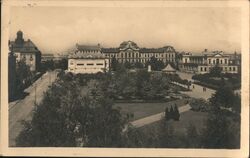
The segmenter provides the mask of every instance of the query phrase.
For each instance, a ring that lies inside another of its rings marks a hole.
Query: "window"
[[[187,59],[185,57],[185,63],[187,63]]]
[[[202,68],[201,66],[200,71],[203,71],[203,67]]]
[[[219,64],[219,59],[216,59],[216,64]]]
[[[211,64],[211,59],[208,59],[208,63]]]
[[[221,61],[221,65],[223,63],[222,59]]]
[[[227,59],[225,59],[225,64],[227,64]]]
[[[232,70],[230,66],[229,69],[230,72]]]
[[[88,66],[93,66],[95,64],[91,63],[87,63]]]
[[[235,67],[233,67],[233,71],[235,71]]]
[[[225,67],[225,71],[227,71],[227,67]]]
[[[103,63],[98,63],[95,65],[101,65],[102,67]]]
[[[85,64],[79,63],[81,64],[77,64],[77,66],[83,66]]]
[[[207,68],[205,66],[204,69],[205,73],[207,70]]]

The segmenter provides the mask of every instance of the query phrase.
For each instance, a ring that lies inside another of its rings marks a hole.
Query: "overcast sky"
[[[183,51],[200,52],[206,48],[210,50],[222,50],[228,52],[240,51],[241,47],[241,20],[240,9],[236,8],[168,8],[164,7],[150,8],[105,8],[67,7],[11,7],[10,39],[13,40],[16,38],[16,33],[19,29],[23,31],[25,39],[31,39],[43,53],[58,53],[63,52],[70,48],[74,47],[76,43],[83,44],[95,44],[99,43],[104,47],[118,47],[120,43],[127,40],[131,40],[137,43],[139,47],[162,47],[167,45],[171,45],[178,51]]]

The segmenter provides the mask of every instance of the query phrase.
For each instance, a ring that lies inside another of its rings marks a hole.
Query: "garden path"
[[[132,126],[138,128],[152,123],[160,120],[164,118],[165,114],[165,112],[161,112],[161,113],[156,114],[140,119],[130,122]],[[179,113],[182,113],[187,111],[191,109],[191,106],[188,104],[185,105],[178,108],[179,109]],[[124,130],[125,132],[127,129],[127,127],[125,127]]]

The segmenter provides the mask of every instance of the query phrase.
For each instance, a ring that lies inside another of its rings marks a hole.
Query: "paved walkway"
[[[190,90],[192,91],[180,92],[187,95],[193,98],[202,98],[208,100],[212,95],[213,94],[215,93],[215,90],[211,89],[206,87],[206,91],[203,91],[203,86],[202,86],[195,84],[192,83],[191,87],[190,85]],[[192,76],[195,74],[181,72],[177,72],[177,73],[180,77],[180,78],[189,80],[189,81],[193,82]]]
[[[48,72],[43,75],[42,79],[40,78],[31,86],[24,91],[30,94],[24,98],[24,99],[9,103],[9,146],[15,146],[15,140],[18,135],[22,129],[22,125],[21,125],[20,121],[24,120],[28,120],[32,118],[32,111],[34,108],[34,104],[35,102],[39,104],[41,101],[43,97],[44,92],[47,91],[49,85],[56,79],[56,75],[57,73],[53,71],[54,72]]]
[[[132,126],[138,128],[152,123],[160,120],[164,118],[165,116],[165,112],[161,112],[161,113],[156,114],[140,119],[130,122]],[[187,111],[191,109],[191,106],[188,104],[185,105],[178,108],[179,109],[179,113],[182,113]],[[123,131],[126,131],[127,130],[127,126],[126,126]]]

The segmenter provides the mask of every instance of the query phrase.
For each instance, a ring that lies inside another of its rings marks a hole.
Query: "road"
[[[53,72],[47,72],[40,78],[31,86],[26,89],[25,92],[30,93],[24,99],[9,103],[9,146],[15,146],[15,139],[18,135],[22,129],[21,121],[24,120],[30,120],[32,117],[32,110],[34,109],[34,105],[35,101],[38,105],[40,103],[43,97],[44,92],[47,91],[48,87],[55,81],[57,74],[55,71],[51,71]]]
[[[191,83],[193,84],[190,87],[190,91],[181,92],[181,93],[186,94],[191,97],[194,98],[202,98],[208,100],[212,95],[213,94],[215,93],[215,90],[211,89],[206,87],[206,91],[203,91],[203,86],[202,86],[195,84]],[[181,72],[177,72],[177,73],[180,77],[180,78],[189,80],[189,81],[193,82],[192,76],[195,74]]]

